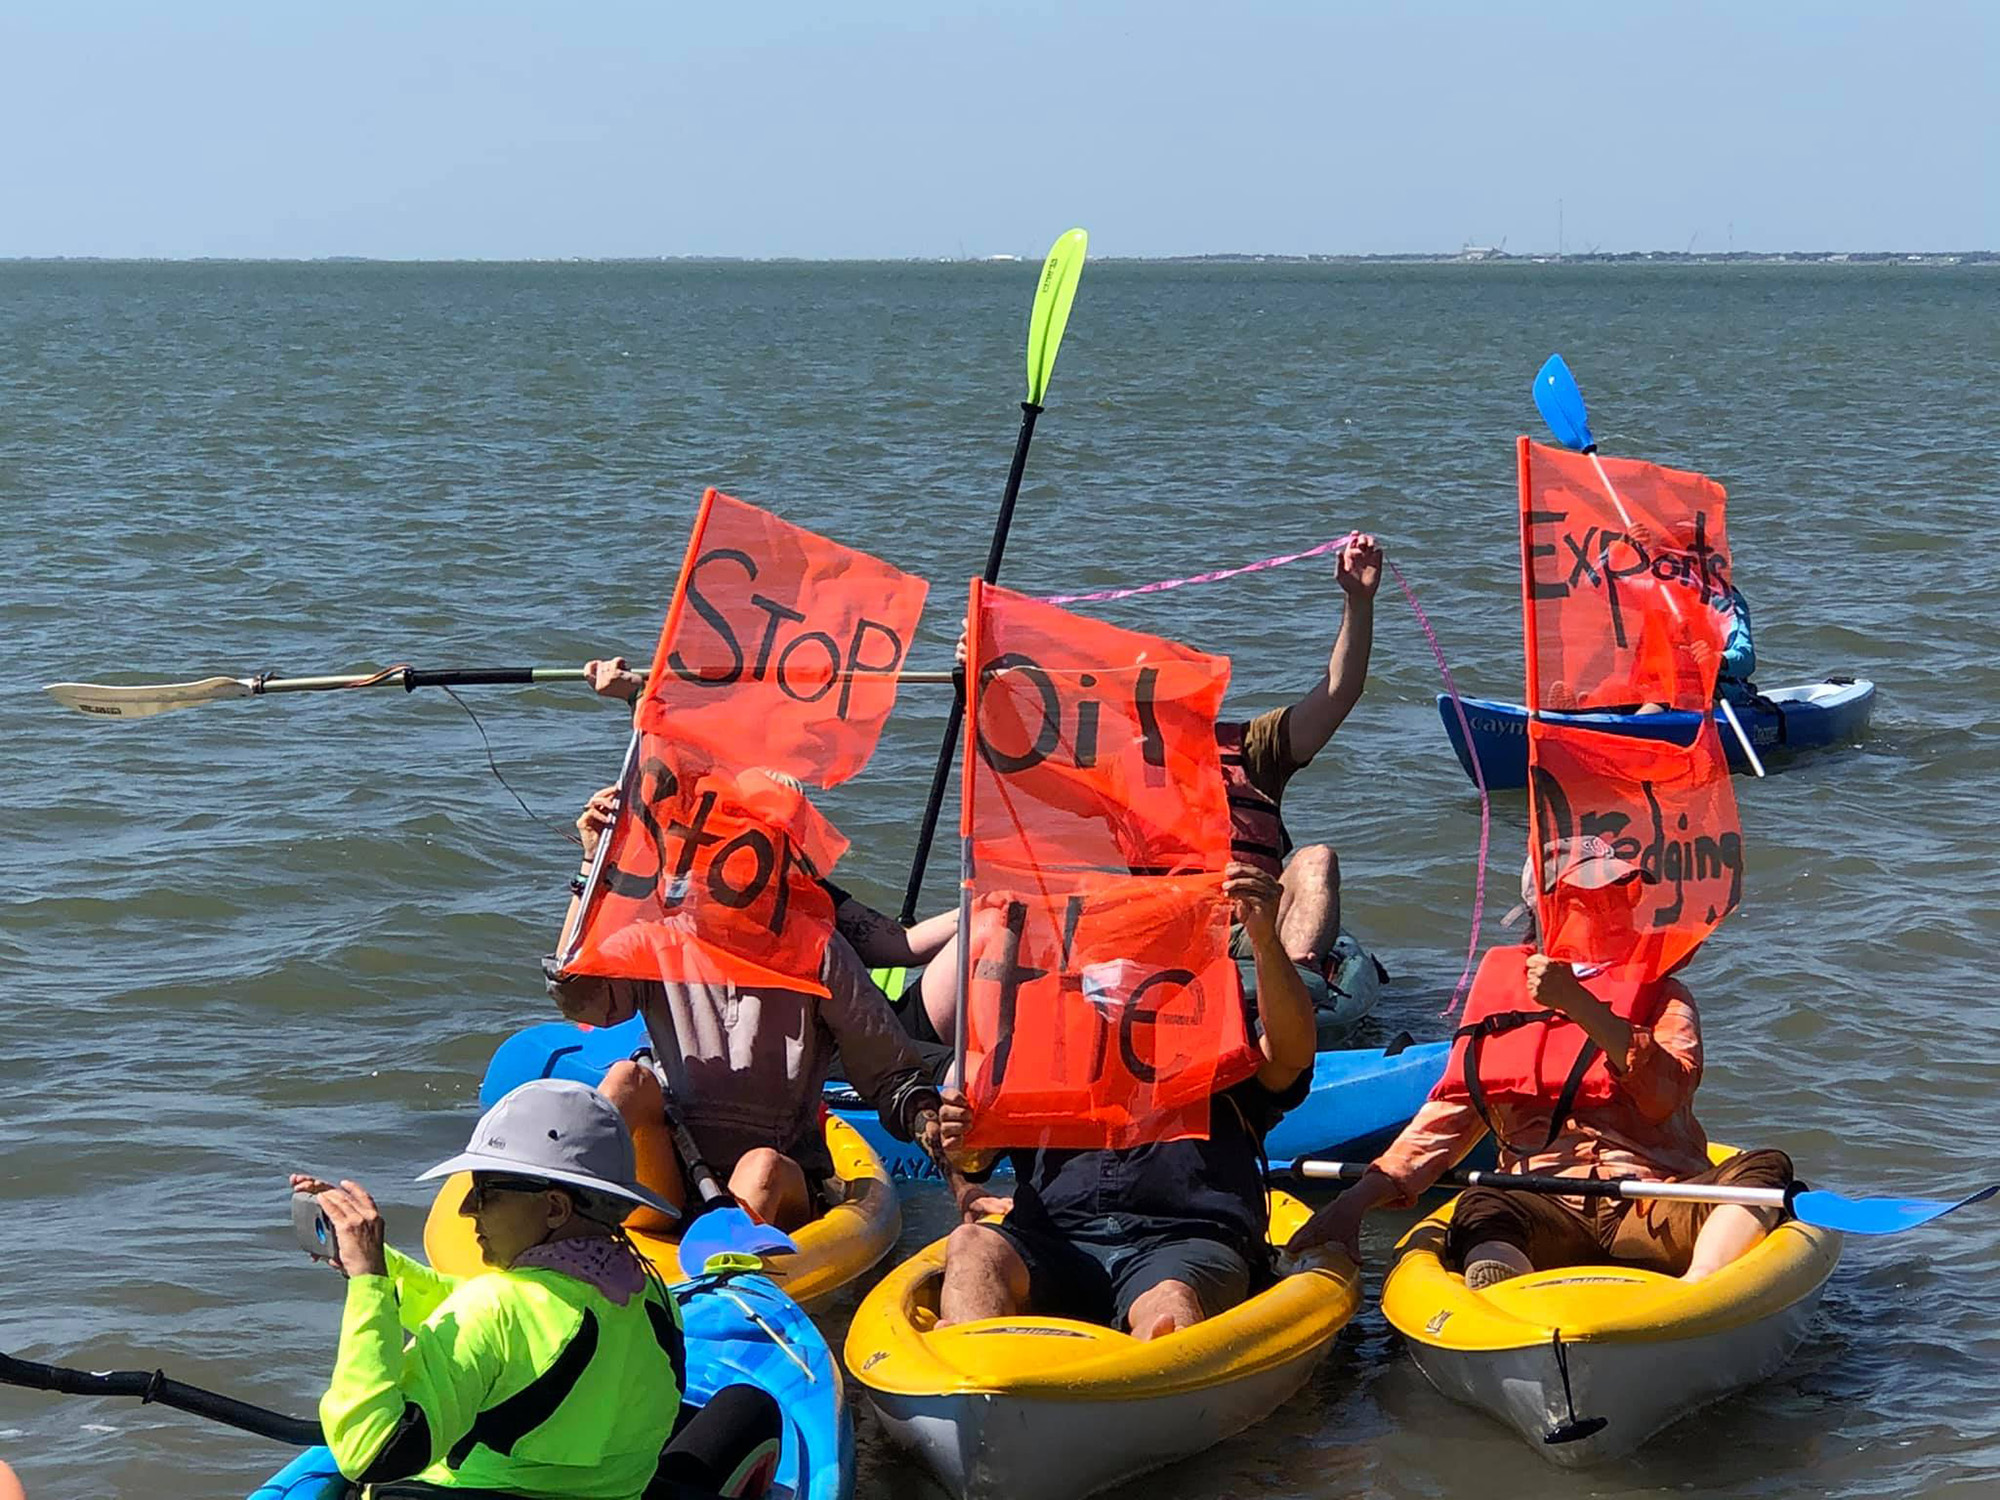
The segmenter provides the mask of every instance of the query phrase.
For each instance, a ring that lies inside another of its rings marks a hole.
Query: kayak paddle
[[[1538,372],[1533,383],[1533,398],[1548,427],[1562,445],[1590,457],[1606,494],[1611,498],[1628,532],[1634,524],[1620,495],[1612,484],[1599,457],[1580,389],[1560,353],[1552,353]],[[1715,707],[1723,714],[1757,777],[1763,778],[1767,772],[1727,698],[1717,698]],[[1670,606],[1678,616],[1679,606],[1671,590],[1666,595]]]
[[[209,703],[281,693],[327,691],[384,686],[404,688],[514,685],[585,680],[582,668],[518,667],[434,670],[397,666],[373,674],[285,677],[268,673],[246,678],[218,676],[182,683],[123,685],[53,683],[44,688],[61,706],[101,717],[141,717]],[[899,682],[947,684],[955,680],[952,672],[905,672],[897,674]]]
[[[110,1397],[136,1397],[143,1403],[155,1403],[193,1414],[281,1443],[310,1448],[324,1442],[318,1421],[290,1416],[166,1377],[162,1371],[86,1371],[37,1363],[0,1353],[0,1383],[64,1394]]]
[[[1880,1236],[1911,1229],[2000,1194],[2000,1184],[1992,1184],[1958,1200],[1874,1198],[1856,1199],[1795,1183],[1784,1189],[1618,1178],[1592,1179],[1495,1171],[1453,1169],[1439,1180],[1458,1187],[1485,1187],[1542,1195],[1677,1201],[1784,1209],[1804,1223],[1845,1233]],[[1370,1164],[1300,1158],[1292,1164],[1293,1174],[1315,1180],[1359,1181]]]
[[[1045,260],[1031,316],[1027,348],[1027,399],[1021,403],[1022,419],[982,578],[989,584],[997,579],[1032,437],[1084,265],[1089,235],[1080,227],[1060,235]],[[955,758],[964,709],[964,693],[961,685],[949,712],[925,811],[921,822],[899,921],[907,927],[915,921],[925,870],[942,803]]]

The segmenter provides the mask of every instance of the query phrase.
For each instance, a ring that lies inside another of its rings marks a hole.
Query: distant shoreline
[[[1688,266],[1783,265],[2000,265],[2000,251],[1817,251],[1696,253],[1688,251],[1637,251],[1553,255],[1474,248],[1453,253],[1305,254],[1226,252],[1168,256],[1093,256],[1099,264],[1173,265],[1236,264],[1315,265],[1663,265]],[[1010,255],[975,257],[835,257],[694,255],[405,258],[345,255],[267,257],[66,255],[52,256],[0,256],[0,265],[133,264],[186,265],[275,264],[298,265],[358,264],[375,265],[957,265],[990,267],[1030,264],[1030,257]]]

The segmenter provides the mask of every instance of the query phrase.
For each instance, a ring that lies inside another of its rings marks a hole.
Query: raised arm
[[[1292,758],[1303,766],[1321,751],[1361,697],[1366,681],[1373,640],[1373,609],[1383,567],[1383,552],[1372,535],[1360,534],[1338,553],[1336,577],[1344,596],[1342,619],[1324,676],[1297,702],[1288,718]]]
[[[1254,1076],[1269,1092],[1282,1093],[1313,1065],[1316,1045],[1316,1024],[1312,1003],[1298,969],[1280,944],[1276,920],[1281,888],[1277,879],[1252,865],[1234,861],[1225,868],[1223,890],[1252,945],[1257,983],[1256,1003],[1261,1034],[1258,1042],[1264,1059]]]

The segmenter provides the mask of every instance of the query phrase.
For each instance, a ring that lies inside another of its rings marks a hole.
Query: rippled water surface
[[[393,1206],[391,1233],[414,1245],[425,1199],[410,1177],[463,1142],[481,1067],[499,1037],[549,1015],[536,978],[573,860],[493,779],[475,726],[440,693],[265,698],[122,724],[62,713],[37,688],[46,681],[578,661],[603,649],[649,654],[698,494],[712,482],[933,579],[923,656],[944,665],[963,580],[980,562],[1012,445],[1032,266],[0,265],[0,480],[9,567],[0,591],[0,1349],[91,1366],[151,1365],[288,1410],[309,1410],[331,1364],[339,1285],[292,1249],[281,1175],[292,1166],[361,1176]],[[1992,809],[2000,787],[2000,526],[1995,525],[2000,278],[1975,269],[1100,266],[1088,270],[1033,454],[1004,576],[1038,593],[1181,575],[1373,527],[1410,574],[1467,691],[1519,692],[1512,437],[1533,424],[1528,378],[1552,347],[1580,372],[1605,448],[1705,470],[1728,486],[1738,579],[1755,604],[1766,685],[1846,672],[1882,684],[1868,738],[1739,787],[1749,864],[1747,902],[1691,973],[1708,1028],[1703,1114],[1716,1137],[1785,1147],[1820,1184],[1894,1194],[1960,1187],[1989,1173],[2000,1095]],[[1515,1438],[1432,1393],[1371,1305],[1395,1223],[1373,1226],[1371,1300],[1305,1393],[1266,1425],[1144,1486],[1150,1496],[1967,1496],[2000,1490],[2000,1214],[1972,1210],[1943,1227],[1849,1247],[1808,1340],[1782,1374],[1605,1470],[1556,1475]],[[1338,844],[1351,923],[1396,972],[1381,1022],[1435,1035],[1469,921],[1479,812],[1432,711],[1435,672],[1409,612],[1385,593],[1369,696],[1287,802],[1295,831]],[[159,1409],[0,1390],[0,1451],[43,1496],[242,1494],[283,1452]],[[1106,608],[1110,617],[1231,654],[1244,709],[1280,704],[1320,671],[1339,609],[1328,569],[1317,563]],[[622,715],[576,688],[467,690],[507,778],[554,824],[617,769]],[[944,704],[911,688],[872,768],[828,802],[855,845],[841,877],[893,907]],[[863,1425],[863,1493],[903,1492],[919,1482]],[[1501,882],[1523,843],[1519,798],[1496,808],[1494,869]],[[941,1203],[911,1202],[905,1251],[938,1231]]]

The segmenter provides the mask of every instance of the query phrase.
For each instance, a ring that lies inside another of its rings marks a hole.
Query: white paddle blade
[[[142,717],[207,703],[255,696],[249,680],[219,676],[185,683],[133,685],[103,685],[76,683],[48,684],[45,689],[60,705],[83,713],[106,717]]]

